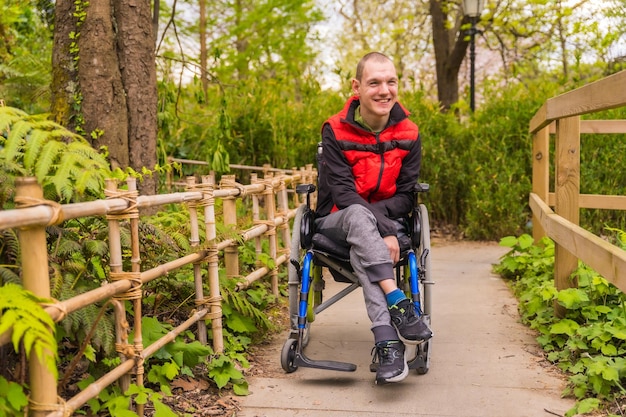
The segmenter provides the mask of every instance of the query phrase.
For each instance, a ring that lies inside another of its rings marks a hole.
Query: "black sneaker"
[[[405,356],[405,346],[400,340],[394,340],[390,341],[377,342],[372,350],[374,354],[372,361],[374,363],[378,361],[376,368],[376,384],[384,384],[402,381],[408,374],[409,370]]]
[[[407,299],[401,301],[396,305],[389,307],[392,322],[398,333],[400,338],[404,343],[411,344],[417,344],[429,339],[434,335],[427,325],[415,312],[415,308],[413,302]]]

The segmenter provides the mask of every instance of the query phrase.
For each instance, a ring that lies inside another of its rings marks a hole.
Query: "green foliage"
[[[44,189],[44,194],[50,198],[68,201],[78,198],[86,194],[100,196],[104,186],[104,179],[112,174],[104,156],[92,148],[86,140],[59,125],[40,116],[30,116],[20,110],[9,107],[0,107],[0,170],[3,174],[0,196],[9,196],[14,188],[13,180],[15,176],[35,176]],[[0,201],[4,207],[6,201]]]
[[[138,417],[138,414],[128,408],[132,401],[136,404],[152,404],[155,410],[154,417],[177,417],[170,407],[163,403],[163,394],[156,392],[148,387],[140,387],[133,383],[126,392],[122,393],[117,385],[110,386],[102,391],[97,397],[88,401],[88,405],[91,412],[97,415],[105,412],[112,417]],[[83,390],[90,384],[94,382],[94,377],[90,375],[78,383],[78,387]]]
[[[626,378],[626,295],[602,277],[582,263],[572,276],[578,281],[578,287],[557,291],[554,285],[554,242],[545,238],[539,246],[532,244],[531,236],[523,235],[519,238],[509,237],[502,239],[501,244],[512,249],[494,269],[504,277],[511,280],[512,287],[520,301],[519,307],[522,320],[541,333],[537,339],[546,352],[548,359],[569,375],[569,385],[564,394],[574,396],[579,400],[574,408],[568,411],[567,416],[594,411],[607,406],[616,398],[626,394],[623,382]],[[564,318],[558,318],[553,311],[555,302],[564,307],[566,312]]]
[[[47,21],[49,16],[44,13],[38,13],[39,6],[45,9],[43,0],[0,0],[0,25],[2,36],[0,36],[0,100],[4,100],[7,105],[27,110],[29,112],[39,113],[47,110],[49,106],[51,73],[50,59],[52,48],[52,28]]]
[[[212,360],[209,366],[209,375],[217,384],[218,388],[222,388],[231,383],[233,388],[233,392],[237,395],[248,395],[248,385],[244,378],[243,374],[236,366],[236,365],[232,359],[224,355],[221,355]]]
[[[33,353],[56,377],[57,373],[56,363],[57,353],[57,344],[54,336],[55,324],[50,317],[43,309],[40,304],[44,300],[25,290],[18,285],[10,283],[0,287],[0,335],[12,328],[13,330],[11,341],[15,352],[19,352],[22,345],[28,359]]]
[[[0,375],[0,415],[11,417],[15,417],[24,415],[24,409],[28,403],[28,398],[24,391],[22,386],[14,382],[8,381]]]

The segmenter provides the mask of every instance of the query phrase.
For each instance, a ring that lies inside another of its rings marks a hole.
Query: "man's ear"
[[[352,88],[352,90],[355,95],[359,95],[359,93],[358,89],[360,85],[360,82],[356,79],[352,79],[352,84],[351,82]]]

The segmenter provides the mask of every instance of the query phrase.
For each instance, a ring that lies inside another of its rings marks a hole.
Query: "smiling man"
[[[318,156],[319,186],[317,209],[316,230],[334,240],[350,245],[350,261],[362,287],[375,344],[374,361],[378,362],[376,382],[382,384],[401,381],[408,375],[408,368],[405,357],[405,343],[416,344],[433,337],[431,330],[415,313],[413,304],[396,285],[393,268],[400,256],[396,219],[406,216],[412,209],[414,202],[413,191],[418,178],[421,162],[421,146],[418,127],[408,118],[409,114],[397,101],[398,79],[394,64],[385,54],[373,52],[364,56],[357,65],[356,75],[352,82],[353,95],[347,102],[342,111],[328,119],[322,127],[322,151]]]

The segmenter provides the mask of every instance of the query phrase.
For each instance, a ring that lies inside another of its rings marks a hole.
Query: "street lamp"
[[[476,28],[476,24],[484,6],[484,0],[463,0],[463,8],[464,14],[470,18],[471,26],[469,31],[470,39],[470,66],[471,64],[470,73],[470,108],[473,113],[475,109],[475,98],[474,100],[475,92],[475,35],[481,32]]]

